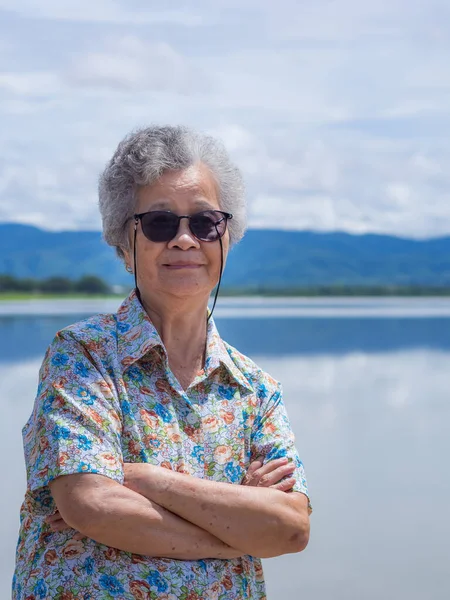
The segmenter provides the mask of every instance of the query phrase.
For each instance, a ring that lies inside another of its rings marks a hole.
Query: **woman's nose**
[[[199,242],[192,233],[189,227],[189,219],[183,217],[180,221],[178,230],[175,236],[169,243],[169,247],[178,247],[184,250],[194,247],[197,248],[199,247]]]

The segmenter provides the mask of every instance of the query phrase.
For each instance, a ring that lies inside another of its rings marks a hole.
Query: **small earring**
[[[126,265],[126,271],[130,273],[131,273],[133,272],[130,266],[128,265]]]

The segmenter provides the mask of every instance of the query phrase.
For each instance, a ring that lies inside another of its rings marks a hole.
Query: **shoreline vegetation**
[[[131,290],[126,286],[111,286],[99,277],[87,274],[76,281],[65,277],[52,277],[43,280],[31,279],[22,279],[7,275],[0,275],[0,301],[20,301],[48,299],[113,299],[125,296]],[[433,287],[417,285],[382,285],[369,283],[364,285],[347,285],[338,283],[327,285],[315,285],[291,288],[265,288],[261,286],[250,288],[237,288],[223,287],[220,292],[221,297],[303,297],[309,298],[320,297],[450,297],[450,287]]]

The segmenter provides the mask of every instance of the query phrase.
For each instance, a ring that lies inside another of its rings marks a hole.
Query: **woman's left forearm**
[[[306,497],[304,510],[298,499],[299,494],[289,494],[273,489],[229,484],[196,478],[147,464],[136,481],[134,489],[154,502],[212,534],[231,547],[239,549],[244,553],[265,558],[302,550],[306,546],[309,530],[309,522]]]

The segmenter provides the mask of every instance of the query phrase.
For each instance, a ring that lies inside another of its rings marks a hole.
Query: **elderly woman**
[[[210,294],[219,281],[230,245],[239,241],[245,229],[245,210],[241,177],[219,142],[181,127],[151,127],[128,136],[119,146],[100,180],[100,205],[106,242],[115,247],[130,272],[134,272],[136,287],[115,314],[97,315],[60,331],[48,349],[42,366],[34,411],[23,431],[28,484],[22,511],[13,594],[14,599],[207,599],[266,598],[260,559],[304,550],[309,537],[309,507],[306,482],[282,400],[281,385],[221,339],[207,306]]]

